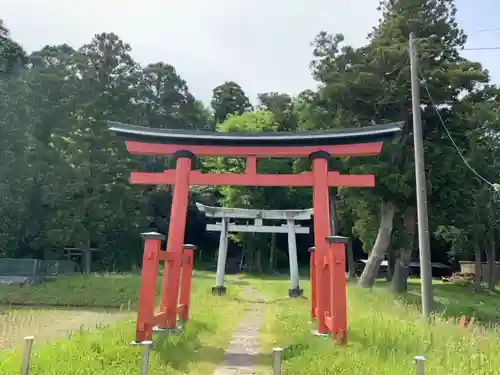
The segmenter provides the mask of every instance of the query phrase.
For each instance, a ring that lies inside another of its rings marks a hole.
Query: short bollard
[[[414,356],[416,371],[416,375],[424,375],[424,363],[426,359],[424,356],[416,356],[415,358]]]
[[[22,362],[21,375],[28,375],[29,371],[30,360],[32,349],[34,338],[33,336],[27,336],[25,337],[24,338],[24,349]]]
[[[273,347],[273,375],[281,375],[281,370],[282,356],[283,348],[279,347],[275,347],[274,349]]]
[[[143,352],[141,368],[141,375],[146,375],[148,374],[149,362],[150,351],[153,344],[153,341],[144,341],[140,343],[144,348]]]

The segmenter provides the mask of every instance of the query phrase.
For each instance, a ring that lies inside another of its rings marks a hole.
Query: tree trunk
[[[348,271],[348,280],[355,280],[356,278],[356,273],[355,275],[356,267],[354,257],[354,255],[352,245],[352,238],[349,238],[349,240],[347,244],[347,250],[346,248],[347,253]]]
[[[493,193],[491,193],[490,198],[489,210],[490,212],[490,246],[489,251],[486,251],[488,260],[489,270],[488,288],[493,291],[495,290],[496,282],[496,253],[495,222],[495,210],[493,206],[494,202],[493,198],[494,198]]]
[[[338,223],[336,212],[336,201],[337,189],[335,188],[329,188],[329,202],[330,208],[329,206],[330,212],[330,232],[332,236],[336,235],[339,232]]]
[[[474,252],[475,268],[474,289],[475,290],[479,290],[481,286],[482,271],[481,258],[481,249],[477,241],[475,241],[474,246]]]
[[[494,228],[491,228],[490,249],[488,253],[489,253],[488,261],[489,263],[489,273],[488,288],[493,291],[495,290],[496,282],[496,243],[494,233]]]
[[[276,233],[272,233],[271,235],[270,250],[269,265],[271,273],[276,271]]]
[[[241,248],[241,252],[240,263],[239,267],[241,272],[246,268],[245,265],[244,261],[245,261],[246,250],[246,246],[244,244]]]
[[[89,240],[82,242],[79,247],[81,251],[81,255],[82,269],[83,273],[88,274],[92,273],[91,272],[91,262],[92,262],[91,258],[90,241]]]
[[[414,248],[415,242],[417,223],[416,209],[412,208],[408,208],[404,214],[404,224],[407,236],[407,242],[406,247],[400,248],[396,253],[396,259],[393,277],[389,286],[390,290],[396,293],[405,293],[408,288],[409,264],[411,260],[411,256]]]
[[[254,254],[253,258],[254,258],[255,271],[261,275],[263,271],[262,266],[262,258],[261,247],[255,233],[252,233],[251,236],[250,244],[250,248],[253,254]]]
[[[474,259],[475,263],[474,272],[474,280],[473,291],[479,290],[481,287],[482,276],[481,251],[481,247],[484,242],[480,241],[481,239],[482,233],[480,233],[479,228],[475,225],[473,225],[472,239],[474,250]],[[476,208],[474,218],[475,223],[480,223],[479,215],[479,211],[477,205]]]
[[[255,251],[256,267],[258,273],[261,274],[262,274],[262,270],[261,253],[260,248],[258,248],[253,251]]]
[[[387,258],[388,264],[386,277],[386,281],[390,283],[392,280],[394,274],[396,259],[396,252],[393,246],[389,246],[387,252]]]
[[[380,268],[381,263],[384,258],[387,249],[390,244],[393,225],[394,216],[396,209],[395,205],[390,202],[383,202],[382,200],[380,207],[381,212],[379,229],[377,235],[376,240],[358,283],[359,286],[365,288],[371,288],[374,284]]]
[[[393,277],[390,284],[389,283],[389,288],[392,292],[401,294],[407,292],[408,286],[409,267],[409,263],[411,259],[411,255],[412,251],[405,248],[401,248],[396,251],[396,259],[394,273]]]

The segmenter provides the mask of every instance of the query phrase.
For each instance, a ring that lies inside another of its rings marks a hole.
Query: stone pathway
[[[252,303],[245,313],[240,323],[234,332],[228,347],[224,355],[224,360],[215,370],[214,375],[253,375],[258,373],[253,366],[259,365],[252,361],[260,354],[258,338],[259,330],[261,325],[262,311],[262,303]],[[263,299],[258,291],[249,288],[244,291],[244,298],[254,301]]]

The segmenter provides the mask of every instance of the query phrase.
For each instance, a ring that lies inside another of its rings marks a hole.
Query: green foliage
[[[253,208],[273,208],[278,209],[289,203],[288,197],[292,188],[273,188],[273,189],[258,187],[237,187],[223,186],[220,190],[223,196],[220,202],[226,206],[234,207]],[[231,116],[224,122],[217,126],[217,130],[223,132],[270,132],[277,131],[279,124],[272,112],[264,111],[255,111],[257,112],[246,113],[240,116]],[[290,160],[284,159],[267,159],[263,158],[258,160],[257,167],[257,173],[292,173]],[[219,158],[215,167],[216,171],[230,173],[238,173],[243,172],[245,167],[244,160],[233,158],[225,159]]]
[[[355,232],[363,241],[367,250],[373,244],[378,225],[379,201],[390,201],[398,207],[397,219],[410,207],[415,207],[415,191],[408,44],[408,34],[414,31],[419,41],[421,71],[433,99],[432,103],[426,91],[422,88],[422,102],[427,106],[421,110],[424,130],[425,157],[429,195],[437,198],[429,200],[431,224],[435,231],[439,225],[451,224],[453,216],[449,214],[452,207],[462,207],[467,195],[462,186],[475,182],[447,137],[436,113],[437,109],[453,135],[475,131],[480,138],[482,125],[466,120],[462,95],[469,93],[476,101],[482,90],[480,84],[488,82],[488,76],[478,63],[468,61],[459,56],[459,49],[464,45],[466,37],[455,21],[456,8],[452,0],[404,0],[400,1],[381,1],[382,20],[370,35],[368,44],[358,49],[343,45],[343,36],[320,32],[314,43],[313,75],[320,83],[319,93],[304,93],[299,103],[308,114],[299,121],[299,128],[315,129],[356,126],[373,122],[382,123],[403,120],[406,124],[403,136],[396,145],[385,145],[380,157],[363,160],[362,164],[356,159],[345,160],[344,168],[352,172],[373,173],[377,176],[377,187],[367,190],[343,189],[342,194],[346,203],[355,213]],[[403,237],[406,228],[396,225],[394,242]],[[478,149],[466,144],[466,137],[457,136],[460,147]]]
[[[455,20],[456,6],[453,0],[380,0],[381,20],[370,35],[366,45],[356,48],[345,45],[343,35],[320,31],[313,44],[312,74],[318,85],[317,89],[304,91],[295,97],[279,92],[260,93],[255,109],[241,86],[234,82],[226,82],[214,88],[210,108],[197,100],[174,66],[161,60],[141,67],[131,56],[131,46],[112,33],[97,34],[88,44],[74,48],[67,45],[47,46],[28,55],[11,37],[5,25],[0,22],[0,197],[0,255],[41,258],[48,249],[60,254],[65,246],[102,249],[99,263],[106,268],[128,268],[140,263],[142,247],[138,233],[153,228],[167,233],[170,213],[171,188],[131,186],[127,179],[131,170],[161,171],[172,167],[175,160],[156,157],[132,157],[125,152],[122,141],[107,132],[106,119],[159,128],[247,132],[310,131],[401,121],[406,123],[402,138],[395,144],[386,144],[381,155],[375,158],[331,158],[330,169],[347,173],[375,173],[377,187],[368,189],[340,188],[331,195],[338,195],[337,209],[342,233],[360,238],[366,251],[373,245],[379,228],[381,202],[389,202],[397,207],[391,247],[398,248],[410,243],[404,213],[415,208],[415,188],[409,72],[408,34],[413,31],[418,39],[420,63],[426,86],[421,87],[428,200],[431,229],[437,239],[444,240],[453,257],[470,258],[473,247],[495,249],[498,236],[497,199],[465,164],[464,160],[493,183],[498,181],[498,125],[500,121],[499,89],[489,83],[488,73],[477,63],[459,56],[467,37]],[[240,187],[191,187],[188,241],[205,243],[204,224],[192,202],[199,200],[215,205],[282,209],[311,207],[311,189]],[[258,159],[259,173],[299,173],[311,169],[310,160]],[[196,161],[195,167],[205,172],[239,173],[245,169],[244,160],[215,158]],[[251,247],[269,248],[265,235]],[[441,123],[438,112],[457,144],[452,144]],[[249,238],[237,236],[241,242],[250,242]]]
[[[214,114],[214,120],[216,124],[225,121],[229,115],[240,115],[252,109],[252,106],[248,98],[241,87],[237,83],[229,81],[213,89],[213,94],[211,104]]]
[[[7,79],[10,75],[18,73],[23,68],[27,61],[26,53],[20,45],[10,38],[9,31],[5,26],[2,20],[0,18],[0,79]]]
[[[294,110],[294,106],[293,99],[287,94],[272,92],[270,93],[262,93],[258,95],[259,99],[261,103],[259,108],[271,112],[279,125],[276,131],[294,131],[297,127],[297,123],[296,114]]]

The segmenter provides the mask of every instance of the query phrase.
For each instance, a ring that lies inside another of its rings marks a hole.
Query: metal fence
[[[43,276],[48,277],[53,277],[63,275],[69,275],[78,272],[79,268],[78,264],[73,261],[69,260],[43,260],[42,263],[40,272]]]
[[[4,258],[0,258],[0,278],[3,278],[8,283],[35,283],[43,281],[46,278],[56,277],[60,275],[70,275],[78,271],[78,265],[74,262],[70,260],[50,260],[28,259]]]

